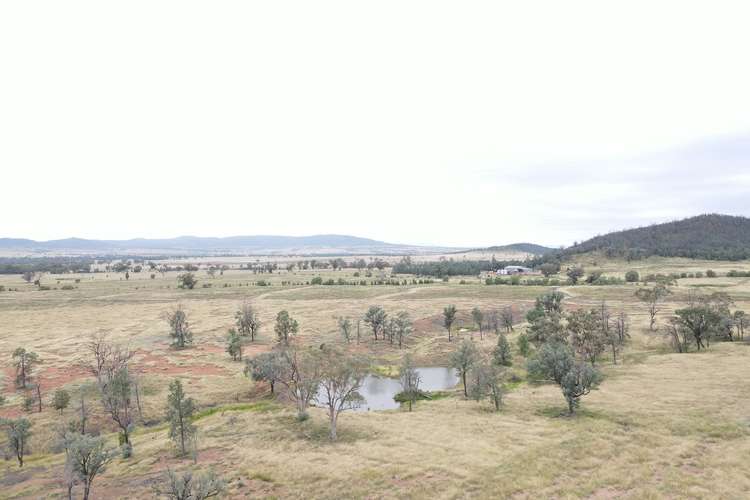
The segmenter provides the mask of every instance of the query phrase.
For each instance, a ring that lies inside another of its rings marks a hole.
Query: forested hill
[[[547,255],[547,259],[553,255],[557,257],[594,251],[604,251],[610,256],[617,256],[637,259],[650,256],[681,257],[721,260],[738,260],[750,258],[750,218],[715,214],[707,214],[676,221],[620,231],[598,236],[555,253]]]
[[[542,255],[550,252],[555,249],[532,243],[516,243],[502,246],[494,246],[483,249],[486,251],[496,251],[500,252],[509,251],[514,251],[527,253],[535,255]]]

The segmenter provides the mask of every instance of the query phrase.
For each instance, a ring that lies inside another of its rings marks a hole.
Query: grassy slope
[[[612,307],[628,309],[633,318],[633,340],[624,365],[613,367],[604,361],[607,379],[599,390],[584,399],[582,415],[572,419],[558,416],[565,405],[556,387],[521,385],[508,395],[503,412],[495,415],[486,404],[463,401],[457,391],[452,397],[418,405],[416,411],[345,414],[340,420],[340,443],[327,443],[324,414],[315,409],[311,420],[299,425],[288,408],[276,403],[241,406],[238,402],[263,401],[265,388],[241,377],[241,365],[228,361],[221,339],[241,298],[253,296],[266,324],[258,351],[269,346],[274,312],[285,307],[300,320],[307,343],[337,342],[336,317],[359,314],[375,302],[392,311],[406,308],[418,322],[419,330],[410,346],[422,362],[442,362],[452,347],[439,327],[439,311],[450,301],[466,312],[472,307],[528,306],[541,288],[446,284],[417,287],[237,287],[253,279],[239,272],[214,280],[212,289],[174,290],[174,278],[123,281],[98,279],[80,283],[75,291],[36,292],[20,284],[17,277],[1,277],[0,283],[25,291],[0,293],[0,352],[9,353],[19,344],[35,350],[46,360],[40,374],[73,390],[84,376],[64,377],[89,333],[104,328],[115,338],[141,350],[146,420],[162,416],[166,382],[177,375],[185,378],[188,392],[202,405],[225,404],[230,411],[207,412],[197,423],[202,435],[198,467],[213,466],[229,480],[232,496],[365,497],[555,496],[632,497],[688,496],[741,498],[750,494],[750,428],[746,404],[750,391],[750,347],[742,344],[715,344],[708,353],[684,355],[665,354],[660,337],[647,332],[642,307],[632,300],[633,286],[568,288],[571,304],[591,305],[605,297]],[[137,431],[134,458],[125,462],[117,460],[94,486],[100,496],[128,498],[149,488],[148,484],[164,467],[189,467],[191,462],[174,459],[163,425]],[[51,453],[57,415],[50,410],[30,416],[35,421],[34,452],[21,472],[11,461],[0,464],[0,497],[36,497],[57,494],[62,455]],[[179,299],[190,311],[196,336],[196,347],[179,353],[167,349],[161,313]],[[743,300],[738,305],[748,310],[748,279],[721,279],[722,289]],[[651,272],[695,266],[705,271],[701,263],[651,260],[637,263]],[[401,353],[386,346],[360,345],[383,363],[396,363]],[[603,269],[622,273],[633,264],[598,262]],[[8,354],[0,359],[0,368],[10,378]],[[21,393],[13,394],[5,411],[15,410]],[[105,431],[112,430],[101,416],[94,419]],[[726,268],[748,268],[748,264],[733,263]],[[494,339],[486,339],[482,345],[489,351]],[[687,288],[692,280],[680,280],[680,289]],[[523,361],[517,358],[514,370],[522,370]],[[666,304],[663,314],[679,303]]]

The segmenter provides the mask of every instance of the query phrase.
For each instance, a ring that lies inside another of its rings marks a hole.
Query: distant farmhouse
[[[540,273],[528,267],[511,265],[495,271],[486,271],[480,274],[484,278],[489,277],[501,276],[514,275],[532,275]]]

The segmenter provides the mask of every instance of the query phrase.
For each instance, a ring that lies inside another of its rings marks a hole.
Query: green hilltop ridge
[[[604,252],[607,256],[631,259],[638,259],[651,256],[676,257],[717,260],[741,260],[750,258],[750,218],[745,217],[716,214],[704,214],[697,216],[675,221],[619,231],[595,237],[562,250],[556,251],[545,255],[544,260],[562,259],[568,256],[596,251]]]

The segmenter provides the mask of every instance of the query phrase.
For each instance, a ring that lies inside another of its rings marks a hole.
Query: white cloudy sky
[[[0,236],[46,239],[74,236],[94,238],[166,237],[185,234],[206,235],[343,233],[414,244],[479,245],[529,241],[557,246],[613,229],[710,212],[750,215],[750,35],[748,2],[604,2],[443,2],[437,1],[239,2],[142,1],[1,2],[0,11]]]

